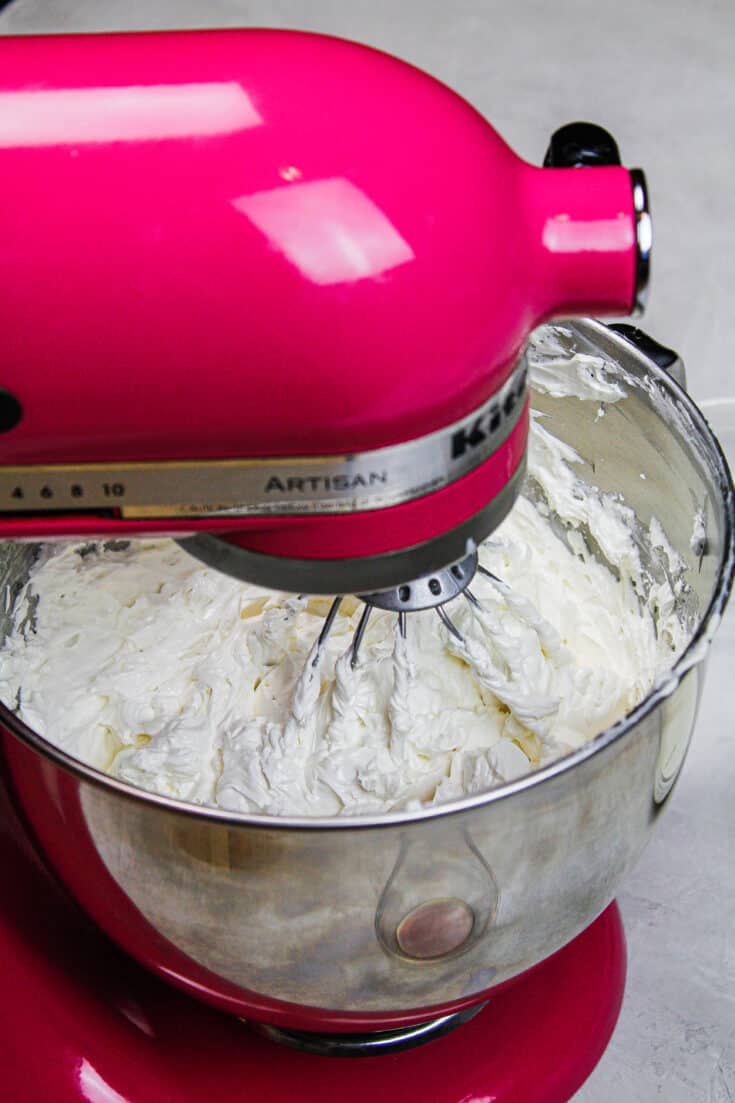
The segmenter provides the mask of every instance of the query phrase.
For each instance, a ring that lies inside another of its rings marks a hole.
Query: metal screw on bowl
[[[475,920],[473,910],[465,903],[457,899],[438,899],[419,905],[406,915],[396,929],[396,940],[402,953],[417,960],[435,960],[456,951],[467,941],[472,932]]]

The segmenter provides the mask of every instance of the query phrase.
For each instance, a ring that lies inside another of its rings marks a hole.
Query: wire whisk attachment
[[[365,605],[352,641],[350,663],[353,671],[358,664],[360,648],[366,631],[372,610],[376,608],[397,613],[399,632],[406,639],[407,613],[435,608],[451,632],[460,638],[458,632],[442,608],[445,603],[463,594],[468,595],[467,589],[478,569],[487,574],[484,568],[479,567],[477,551],[473,551],[461,561],[439,571],[432,572],[390,590],[358,595]],[[344,596],[340,595],[333,600],[310,658],[311,668],[319,668],[325,647]]]

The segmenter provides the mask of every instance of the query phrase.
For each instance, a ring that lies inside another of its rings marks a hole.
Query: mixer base
[[[495,1103],[566,1103],[590,1074],[612,1035],[622,1001],[625,973],[625,944],[618,908],[613,905],[570,944],[495,996],[457,1030],[408,1052],[379,1054],[366,1061],[337,1060],[275,1045],[238,1020],[196,1002],[154,977],[110,943],[57,887],[40,866],[17,823],[0,784],[0,1099],[19,1103],[147,1103],[290,1103],[295,1099],[316,1103],[399,1103],[464,1103],[468,1100],[491,1100]]]

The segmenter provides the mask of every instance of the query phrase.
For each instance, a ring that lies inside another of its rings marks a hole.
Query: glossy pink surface
[[[578,312],[620,315],[630,310],[634,292],[634,227],[629,173],[623,168],[539,169],[523,163],[473,108],[438,82],[396,59],[356,44],[304,33],[249,30],[0,39],[0,330],[4,337],[0,384],[18,396],[25,410],[20,426],[2,436],[2,463],[348,452],[408,439],[449,423],[481,404],[505,379],[531,327],[551,316]]]
[[[511,987],[499,992],[484,1011],[449,1036],[407,1053],[356,1060],[317,1057],[294,1052],[258,1038],[242,1023],[185,997],[148,974],[97,931],[43,869],[19,823],[0,778],[0,1099],[20,1103],[227,1103],[234,1101],[288,1103],[296,1099],[329,1103],[374,1103],[375,1099],[399,1103],[480,1103],[565,1103],[592,1071],[612,1034],[622,1001],[625,975],[625,945],[618,909],[613,904],[586,932]]]

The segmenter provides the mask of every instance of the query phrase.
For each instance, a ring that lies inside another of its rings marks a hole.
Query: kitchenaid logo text
[[[349,491],[361,488],[369,488],[378,485],[388,485],[388,471],[352,475],[346,474],[341,474],[330,476],[291,476],[283,478],[271,475],[265,487],[266,493],[278,492],[283,493],[294,492],[303,494],[324,491]]]
[[[517,402],[524,397],[526,384],[526,374],[524,370],[518,379],[511,384],[511,388],[502,400],[494,404],[465,427],[454,432],[451,438],[451,459],[455,460],[461,457],[469,450],[481,447],[499,431],[504,420],[509,418],[516,406]]]
[[[453,460],[462,457],[468,449],[474,449],[485,443],[489,437],[496,433],[501,424],[502,414],[499,407],[494,407],[474,420],[469,426],[455,432],[451,439],[451,456]]]

